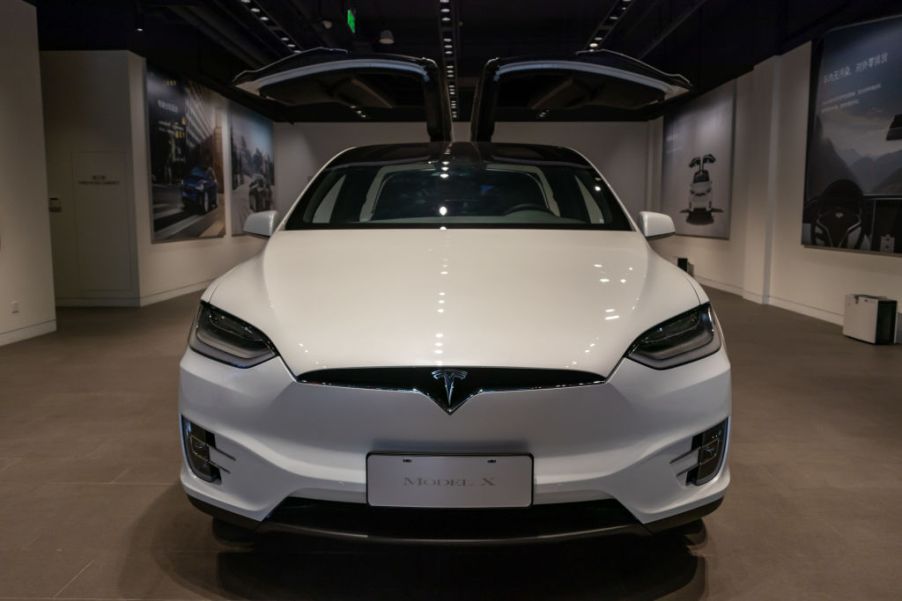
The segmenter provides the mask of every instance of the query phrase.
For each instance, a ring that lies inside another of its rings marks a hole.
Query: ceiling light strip
[[[262,6],[252,0],[239,0],[239,2],[248,12],[250,16],[264,26],[286,49],[287,53],[299,54],[301,51],[298,47],[298,45],[282,27],[278,24],[274,18],[266,13]]]
[[[599,23],[584,46],[584,50],[592,52],[600,50],[608,41],[611,35],[626,14],[634,4],[634,0],[615,0],[605,15]]]
[[[458,77],[459,77],[458,61],[459,37],[456,0],[437,0],[438,4],[439,47],[441,59],[440,64],[448,85],[452,118],[457,119],[459,115],[458,107],[459,95]]]

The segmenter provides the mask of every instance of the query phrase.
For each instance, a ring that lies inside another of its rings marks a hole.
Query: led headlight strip
[[[664,322],[642,334],[629,350],[626,357],[655,369],[667,369],[688,363],[708,356],[718,351],[721,346],[721,336],[710,304],[704,304]]]
[[[193,350],[210,358],[240,368],[250,368],[274,357],[278,354],[273,344],[261,331],[247,323],[205,302],[202,302],[189,336],[189,345]]]

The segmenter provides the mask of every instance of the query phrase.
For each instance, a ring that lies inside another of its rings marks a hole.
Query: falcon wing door
[[[424,115],[430,141],[451,140],[451,113],[446,84],[435,62],[429,59],[388,54],[356,55],[342,49],[317,48],[287,57],[263,68],[243,72],[236,77],[233,83],[239,88],[255,95],[273,100],[289,107],[320,104],[340,104],[362,118],[376,119],[383,117],[391,118],[393,114],[417,112]]]
[[[476,91],[471,122],[471,137],[473,141],[491,141],[498,109],[532,112],[534,116],[543,117],[549,113],[591,107],[627,110],[639,110],[686,93],[691,89],[690,81],[679,75],[667,74],[640,61],[619,53],[604,51],[582,52],[570,57],[546,58],[495,58],[486,63]]]

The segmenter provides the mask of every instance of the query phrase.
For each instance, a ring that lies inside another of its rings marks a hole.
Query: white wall
[[[774,305],[836,323],[841,323],[845,294],[853,292],[879,294],[902,300],[902,257],[802,247],[800,242],[804,183],[811,46],[806,44],[778,57],[772,57],[738,80],[731,238],[726,241],[676,236],[653,244],[660,253],[671,258],[685,255],[694,266],[697,279],[706,284],[742,294],[745,298]],[[661,143],[650,144],[650,162],[660,161]],[[650,206],[656,205],[661,192],[657,185],[650,193]]]
[[[225,211],[226,237],[154,244],[152,238],[149,155],[144,59],[127,51],[42,52],[42,79],[46,91],[44,104],[50,195],[60,198],[61,212],[51,214],[58,305],[145,305],[203,288],[213,279],[260,250],[263,242],[247,236],[233,237],[228,234],[230,213]],[[112,174],[121,181],[121,185],[84,185],[85,178],[98,173]],[[226,182],[230,171],[228,146],[228,122],[226,118],[223,134]],[[229,185],[224,191],[226,205],[231,202]],[[220,99],[222,111],[228,105]]]
[[[41,73],[43,85],[49,195],[58,198],[60,211],[51,213],[55,288],[58,305],[111,304],[132,304],[139,295],[135,246],[134,213],[132,199],[134,187],[131,165],[131,141],[128,75],[130,53],[125,51],[82,52],[41,52]],[[97,174],[114,179],[118,184],[91,185],[84,183]]]
[[[776,146],[780,154],[775,166],[777,199],[773,221],[773,246],[769,296],[772,304],[832,321],[841,323],[845,294],[855,292],[886,295],[902,301],[902,257],[809,248],[800,245],[806,149],[808,98],[808,78],[811,56],[810,44],[784,55],[780,69],[778,82],[780,103]]]
[[[144,87],[146,65],[143,58],[129,54],[129,73],[132,144],[132,165],[135,180],[134,199],[140,298],[141,306],[204,288],[211,281],[235,265],[259,252],[263,245],[261,240],[247,236],[231,236],[230,211],[226,211],[226,237],[153,244],[152,237],[149,149],[145,92]],[[227,118],[223,130],[224,173],[225,177],[224,192],[226,207],[231,203],[230,153],[228,149],[229,131]],[[276,179],[280,175],[277,168]],[[221,105],[226,106],[224,98]]]
[[[47,102],[48,140],[52,194],[62,197],[64,213],[54,215],[54,233],[59,242],[57,279],[61,298],[82,298],[101,294],[141,305],[201,288],[218,275],[258,251],[261,243],[247,236],[152,244],[144,60],[127,52],[91,53],[52,53],[85,55],[68,63],[79,70],[66,73],[66,65],[47,55],[45,84],[54,94]],[[654,243],[662,256],[689,256],[698,279],[708,285],[738,293],[751,300],[769,303],[839,323],[846,292],[867,292],[902,298],[902,258],[805,248],[800,243],[806,143],[810,45],[806,45],[761,63],[737,81],[736,128],[730,240],[676,237]],[[647,123],[499,123],[496,141],[556,144],[577,148],[602,170],[631,212],[660,206],[662,121]],[[134,255],[126,262],[87,246],[104,270],[78,256],[86,249],[68,239],[80,227],[65,203],[73,201],[72,183],[77,154],[86,151],[125,153],[124,177],[130,181],[127,209],[131,222],[118,235],[130,235]],[[318,168],[343,148],[368,144],[426,140],[421,123],[282,123],[274,127],[276,190],[280,203],[291,203]],[[86,272],[110,276],[121,288],[108,285],[106,291],[74,284],[70,274]],[[3,87],[4,101],[39,106],[36,102],[25,102],[19,75],[16,86]],[[29,30],[18,27],[2,40],[20,50]],[[468,124],[456,123],[455,139],[468,139]],[[10,316],[0,303],[0,332]],[[18,57],[4,73],[23,68],[25,63]],[[19,2],[4,6],[7,12],[23,12]],[[99,73],[105,73],[102,95],[97,93]],[[16,171],[15,180],[24,186],[33,185]],[[21,107],[16,114],[15,126],[24,126]],[[73,115],[65,115],[63,100],[72,105]],[[39,195],[44,212],[44,190],[30,190]],[[0,252],[0,270],[9,254]],[[102,135],[84,128],[105,128]],[[15,146],[17,161],[22,155],[20,145]],[[30,170],[41,162],[27,161]],[[26,243],[36,243],[30,234]],[[9,236],[4,229],[3,245]]]
[[[603,172],[628,209],[634,213],[644,208],[647,182],[648,126],[643,122],[612,123],[499,123],[493,140],[504,142],[520,142],[568,146],[581,152]],[[276,189],[280,204],[291,204],[318,168],[340,151],[350,147],[370,144],[426,141],[426,132],[423,123],[277,123],[274,128]],[[454,123],[455,140],[469,140],[469,123]]]
[[[53,331],[56,327],[47,196],[41,93],[35,8],[19,0],[8,0],[0,4],[0,181],[4,182],[0,198],[0,345]],[[13,312],[13,303],[18,303],[18,312]]]

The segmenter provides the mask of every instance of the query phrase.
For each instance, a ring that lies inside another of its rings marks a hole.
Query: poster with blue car
[[[151,184],[152,242],[165,242],[225,236],[225,227],[222,124],[223,114],[218,97],[211,91],[189,80],[148,67],[146,77]]]

